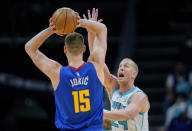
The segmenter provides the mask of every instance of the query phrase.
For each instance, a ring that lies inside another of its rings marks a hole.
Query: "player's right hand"
[[[49,21],[49,28],[50,28],[52,33],[55,33],[61,36],[62,36],[64,35],[58,34],[58,31],[56,29],[55,24],[52,20],[52,18],[50,18]]]

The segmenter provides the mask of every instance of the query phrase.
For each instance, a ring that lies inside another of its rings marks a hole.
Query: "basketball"
[[[76,12],[70,8],[69,8],[63,7],[65,8],[60,8],[56,10],[53,14],[51,18],[51,20],[55,25],[55,29],[59,32],[56,34],[61,35],[68,34],[74,32],[75,28],[76,30],[77,20],[77,12]]]

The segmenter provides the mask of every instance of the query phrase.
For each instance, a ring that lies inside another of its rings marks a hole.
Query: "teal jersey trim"
[[[118,121],[119,124],[124,126],[124,130],[128,130],[128,125],[126,120],[122,121]]]
[[[136,87],[133,88],[127,92],[125,92],[125,93],[121,95],[120,92],[118,92],[120,97],[122,97],[127,95],[131,93],[136,89],[138,88]]]
[[[140,112],[139,111],[139,115],[144,115],[144,113]]]
[[[129,105],[130,102],[130,98],[131,100],[132,95],[128,98],[127,102]],[[134,93],[140,92],[144,92],[143,91],[139,89],[139,90]]]
[[[117,127],[115,128],[119,128],[119,127],[118,123],[119,124],[124,126],[124,130],[128,130],[128,125],[126,120],[122,121],[118,121],[117,120],[118,124],[114,122],[116,121],[112,121],[112,126]]]
[[[112,126],[117,127],[118,129],[118,124],[115,123],[115,121],[112,121]]]

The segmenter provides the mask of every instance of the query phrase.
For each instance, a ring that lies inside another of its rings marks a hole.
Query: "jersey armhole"
[[[128,101],[127,102],[129,105],[130,101],[130,100],[134,94],[140,92],[144,92],[141,90],[139,90],[137,91],[129,97]],[[138,114],[143,116],[144,114],[145,113],[139,112]]]
[[[127,102],[129,105],[130,101],[130,100],[134,94],[140,92],[144,92],[140,90],[139,90],[135,92],[128,98]]]
[[[112,101],[113,94],[120,88],[118,87],[114,89],[111,94],[111,99]]]
[[[59,74],[60,75],[59,78],[59,82],[57,86],[56,90],[54,90],[55,93],[58,89],[61,82],[61,80],[62,74],[61,74],[64,67],[62,66],[61,66]]]
[[[97,72],[95,66],[92,62],[86,62],[91,65],[92,65],[92,66],[94,70],[95,75],[96,74],[98,80],[102,86],[104,86],[100,80],[97,74]]]

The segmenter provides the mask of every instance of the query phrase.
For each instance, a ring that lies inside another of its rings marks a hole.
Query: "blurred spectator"
[[[185,94],[178,94],[176,100],[176,102],[170,107],[168,109],[166,113],[166,121],[165,126],[167,129],[167,131],[181,131],[179,130],[186,131],[192,131],[192,91],[191,89],[188,100],[186,102],[186,98],[187,98]],[[182,130],[183,129],[185,130]]]
[[[175,117],[177,118],[172,119],[170,124],[167,130],[168,131],[192,131],[192,119],[188,118],[187,113],[187,111],[188,109],[186,105],[184,112],[182,110],[179,115],[180,116]]]
[[[186,40],[184,45],[183,46],[182,48],[181,46],[181,51],[180,56],[183,61],[184,59],[184,61],[188,66],[189,64],[190,69],[192,65],[192,61],[188,59],[190,55],[191,57],[192,53],[192,33],[191,32],[187,32],[186,35]]]
[[[191,89],[190,94],[187,102],[188,108],[188,113],[187,114],[190,119],[192,119],[192,91]]]
[[[180,114],[185,112],[187,105],[186,100],[186,96],[183,94],[178,94],[175,102],[171,107],[169,107],[166,113],[166,119],[165,126],[167,127],[169,126],[171,121],[175,118],[177,118]]]
[[[181,62],[177,62],[176,66],[175,67],[175,72],[171,74],[169,74],[166,81],[166,85],[167,95],[165,99],[165,112],[169,106],[170,107],[174,102],[175,100],[175,95],[181,93],[186,95],[187,96],[188,96],[191,89],[192,83],[192,72],[188,72],[185,65]]]

